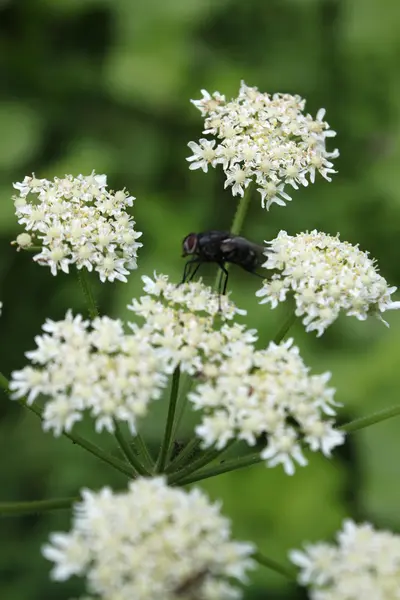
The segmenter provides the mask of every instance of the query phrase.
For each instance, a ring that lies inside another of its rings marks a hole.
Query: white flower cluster
[[[289,555],[292,562],[301,569],[298,580],[301,585],[310,586],[310,600],[358,600],[365,598],[376,600],[395,600],[400,598],[400,536],[387,531],[376,531],[370,523],[358,525],[351,520],[346,520],[343,524],[343,529],[337,535],[337,545],[323,543],[307,544],[304,551],[292,550]]]
[[[28,395],[27,401],[30,405],[39,394],[48,398],[43,415],[43,426],[45,430],[52,430],[56,436],[71,430],[75,422],[81,420],[84,412],[88,411],[95,420],[97,432],[104,428],[110,431],[114,431],[114,419],[127,422],[131,431],[135,433],[137,419],[146,414],[149,402],[160,397],[167,380],[161,359],[142,330],[129,335],[124,333],[121,321],[104,317],[94,319],[91,325],[79,315],[74,318],[69,311],[64,320],[56,322],[49,320],[43,325],[44,335],[35,337],[37,348],[25,354],[34,364],[13,372],[10,387],[15,399]]]
[[[44,335],[35,337],[37,348],[25,354],[33,364],[12,373],[10,388],[15,399],[25,396],[30,404],[40,395],[47,397],[43,417],[43,427],[57,435],[71,430],[75,422],[80,421],[87,410],[94,419],[97,431],[104,429],[114,432],[114,420],[126,422],[134,435],[138,418],[145,416],[150,402],[160,398],[170,375],[177,366],[191,375],[201,371],[205,361],[218,360],[228,340],[243,338],[249,341],[257,339],[253,331],[247,331],[240,324],[224,325],[217,331],[213,328],[216,317],[226,320],[241,312],[225,297],[221,299],[223,314],[219,313],[219,296],[199,282],[177,286],[168,282],[168,277],[160,275],[154,278],[144,277],[144,290],[150,294],[134,300],[129,308],[146,321],[141,327],[135,323],[128,324],[132,333],[126,335],[121,321],[105,317],[93,319],[92,323],[68,312],[64,320],[57,322],[48,319],[43,327]]]
[[[13,184],[20,194],[13,197],[19,224],[25,226],[26,232],[19,235],[15,242],[21,249],[38,244],[42,250],[33,257],[40,264],[50,267],[52,275],[56,275],[59,269],[68,274],[70,265],[97,271],[101,281],[118,279],[124,282],[129,271],[137,268],[137,250],[142,244],[136,241],[142,234],[134,229],[135,222],[125,209],[133,205],[134,198],[124,190],[113,192],[107,189],[107,180],[105,175],[97,175],[93,172],[90,176],[79,175],[75,179],[71,174],[51,181],[27,176],[22,182]]]
[[[244,440],[251,446],[255,445],[259,436],[265,434],[267,438],[266,446],[261,452],[261,456],[271,468],[281,463],[287,475],[293,475],[296,463],[303,466],[308,463],[302,452],[302,445],[329,456],[334,447],[344,442],[344,433],[334,429],[331,417],[335,415],[334,389],[326,386],[331,374],[310,375],[299,354],[298,348],[292,345],[292,339],[278,345],[272,342],[266,350],[257,350],[243,338],[225,343],[220,363],[205,364],[202,375],[207,380],[188,395],[196,410],[206,412],[201,424],[197,426],[196,433],[203,441],[204,448],[214,445],[222,450],[230,440],[236,438]]]
[[[283,190],[287,184],[298,190],[299,185],[307,186],[310,180],[314,184],[316,170],[330,182],[330,173],[335,173],[331,160],[339,155],[338,149],[328,153],[326,146],[326,138],[337,135],[324,120],[325,110],[320,108],[315,119],[308,114],[304,114],[305,100],[296,95],[260,93],[256,87],[249,87],[242,81],[237,98],[227,103],[224,96],[216,92],[211,96],[206,90],[202,90],[203,98],[192,102],[200,111],[205,120],[204,134],[215,136],[212,140],[201,138],[198,143],[192,142],[188,144],[194,155],[186,159],[191,162],[190,169],[201,169],[206,173],[209,165],[215,167],[220,163],[226,175],[225,188],[231,186],[233,195],[242,195],[251,181],[255,181],[261,196],[262,207],[268,209],[273,202],[283,206],[291,197]]]
[[[387,325],[379,314],[387,310],[400,308],[400,302],[391,301],[391,295],[396,291],[397,287],[389,287],[385,279],[379,274],[374,260],[370,259],[367,253],[347,242],[342,242],[336,237],[315,230],[310,233],[301,233],[292,237],[282,230],[272,242],[265,242],[270,246],[266,252],[267,260],[263,266],[275,272],[271,278],[263,282],[263,287],[255,294],[262,298],[261,303],[270,303],[273,309],[280,302],[284,302],[289,291],[293,293],[296,304],[296,316],[302,316],[306,331],[316,330],[319,337],[338,316],[342,309],[348,316],[354,316],[361,321],[374,314]]]
[[[75,506],[75,517],[71,533],[52,533],[49,544],[43,547],[44,556],[55,563],[51,576],[56,580],[63,581],[74,575],[86,576],[88,592],[103,600],[191,600],[195,598],[206,600],[224,600],[242,598],[241,590],[232,581],[246,582],[246,570],[255,567],[251,555],[254,549],[250,543],[230,541],[230,522],[220,514],[220,505],[211,503],[203,492],[198,489],[186,491],[168,487],[163,477],[149,479],[140,478],[130,483],[128,492],[113,493],[108,487],[95,494],[88,489],[82,491],[83,501]]]
[[[254,331],[246,331],[244,326],[236,323],[229,325],[225,323],[218,330],[214,329],[216,319],[224,321],[232,320],[236,314],[245,314],[245,311],[239,309],[225,296],[220,296],[200,282],[191,282],[177,286],[169,282],[167,276],[154,274],[154,280],[146,276],[142,277],[145,284],[144,290],[148,295],[132,301],[128,308],[145,320],[143,328],[153,347],[157,349],[165,362],[167,371],[172,372],[179,364],[182,371],[193,375],[201,371],[205,360],[216,360],[222,356],[222,352],[228,340],[244,337],[250,341],[255,341]],[[134,331],[137,326],[130,324]]]

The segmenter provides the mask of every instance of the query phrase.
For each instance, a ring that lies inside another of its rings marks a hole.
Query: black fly
[[[243,237],[235,235],[225,231],[213,230],[207,232],[197,233],[191,233],[184,238],[183,243],[183,257],[192,256],[185,264],[182,283],[191,281],[194,277],[202,263],[208,262],[217,264],[222,271],[219,286],[219,292],[225,295],[228,281],[228,271],[225,266],[225,263],[230,263],[238,265],[247,271],[261,277],[255,270],[266,260],[264,254],[266,247],[255,244]]]

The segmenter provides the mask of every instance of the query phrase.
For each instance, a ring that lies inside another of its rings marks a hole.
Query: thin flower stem
[[[168,466],[165,470],[166,473],[176,472],[181,465],[186,465],[192,454],[196,451],[201,442],[199,438],[194,437],[189,441],[183,449],[178,455]]]
[[[237,458],[228,460],[217,465],[198,471],[195,473],[179,480],[179,485],[186,485],[222,474],[232,471],[251,466],[264,461],[259,455],[261,454],[253,453],[252,454]]]
[[[239,202],[232,224],[230,232],[235,235],[239,234],[243,226],[247,211],[249,206],[250,200],[252,193],[252,188],[250,184],[245,191],[243,196]]]
[[[77,270],[77,274],[87,305],[90,318],[93,319],[99,316],[99,312],[88,280],[88,276],[86,271],[83,267],[82,269]]]
[[[135,473],[132,468],[122,461],[105,452],[99,447],[80,436],[64,432],[61,434],[70,440],[75,444],[79,446],[116,469],[117,470],[131,478],[135,478]],[[38,406],[34,404],[27,404],[26,400],[19,398],[18,403],[32,412],[43,421],[43,410]],[[10,396],[9,383],[5,376],[0,371],[0,385],[5,391]]]
[[[114,434],[117,441],[123,453],[128,461],[132,466],[135,472],[141,475],[149,475],[149,473],[140,461],[138,457],[131,446],[126,440],[122,432],[118,422],[114,419],[114,424],[115,430]]]
[[[32,514],[41,513],[47,511],[69,509],[73,503],[78,502],[80,498],[78,497],[72,497],[68,498],[64,498],[45,500],[20,502],[0,503],[0,516],[17,516],[23,514]]]
[[[185,479],[190,475],[210,463],[223,453],[237,441],[233,439],[222,449],[216,450],[214,447],[207,451],[201,456],[197,459],[187,465],[180,470],[171,474],[168,478],[168,483],[171,484],[181,483],[181,481]]]
[[[172,438],[176,438],[176,433],[180,426],[187,404],[187,396],[194,382],[194,378],[189,376],[187,373],[182,373],[180,379],[180,386],[178,398],[177,403],[177,415],[174,420],[172,432]]]
[[[339,427],[339,429],[347,433],[351,433],[396,416],[400,416],[400,406],[395,406],[395,407],[384,409],[383,410],[366,417],[361,417],[347,423]]]
[[[154,465],[153,459],[142,436],[138,432],[134,438],[131,445],[135,448],[138,455],[142,458],[144,466],[150,473],[153,469]]]
[[[290,314],[277,334],[273,340],[274,344],[278,344],[283,340],[293,324],[295,323],[296,317],[295,313],[294,311],[290,313]]]
[[[23,247],[23,250],[27,252],[38,253],[40,253],[41,252],[43,248],[41,246],[37,246],[31,245],[33,246],[29,246]]]
[[[296,573],[291,569],[262,554],[261,552],[257,551],[252,554],[252,558],[257,561],[260,565],[264,566],[284,576],[292,581],[296,583]]]
[[[159,473],[163,473],[169,456],[171,445],[173,426],[176,412],[176,408],[179,389],[180,373],[179,365],[174,371],[172,379],[168,412],[164,436],[156,466],[156,471]]]

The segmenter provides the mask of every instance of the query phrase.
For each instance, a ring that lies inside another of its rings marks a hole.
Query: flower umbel
[[[151,401],[159,399],[170,375],[178,365],[183,372],[193,374],[201,370],[205,361],[217,360],[226,342],[225,330],[215,331],[214,326],[217,316],[228,321],[241,311],[225,297],[222,301],[223,317],[218,311],[218,295],[200,282],[177,286],[168,282],[168,277],[160,275],[154,278],[144,277],[144,290],[150,294],[133,300],[129,307],[138,317],[146,319],[142,327],[135,323],[128,324],[131,332],[126,335],[121,321],[104,317],[85,322],[80,314],[75,317],[69,311],[64,320],[57,322],[47,320],[43,328],[44,334],[35,338],[37,349],[26,353],[32,364],[12,373],[10,388],[15,399],[26,396],[30,404],[41,394],[47,398],[43,418],[43,428],[53,430],[55,435],[71,430],[75,422],[81,420],[84,412],[88,411],[95,420],[97,432],[103,429],[114,432],[114,420],[127,422],[132,433],[136,432],[137,420],[147,414],[148,406]],[[244,326],[233,324],[229,330],[250,340],[255,340],[254,332],[244,333]]]
[[[211,503],[202,491],[195,489],[188,491],[167,487],[164,477],[149,479],[140,478],[130,484],[127,492],[114,493],[107,487],[96,493],[86,490],[82,491],[83,501],[75,506],[75,516],[71,533],[52,533],[49,544],[43,547],[44,556],[55,563],[52,573],[54,579],[64,581],[73,575],[86,576],[88,592],[103,600],[124,599],[157,600],[161,598],[168,600],[201,598],[206,600],[242,598],[240,590],[232,581],[246,582],[246,570],[255,567],[250,556],[254,547],[249,543],[235,542],[230,539],[230,522],[220,514],[220,506]]]
[[[334,390],[326,385],[331,374],[310,375],[299,354],[298,348],[292,345],[292,339],[278,345],[272,342],[266,350],[256,350],[244,336],[229,339],[227,335],[221,358],[204,366],[201,378],[206,379],[188,396],[196,410],[202,410],[205,414],[196,430],[197,435],[202,439],[204,448],[214,445],[220,449],[224,448],[229,440],[236,438],[246,441],[250,446],[254,446],[262,434],[267,436],[266,446],[261,452],[261,456],[271,468],[281,463],[286,473],[291,476],[295,470],[295,462],[302,466],[308,463],[302,451],[303,445],[314,451],[320,451],[328,457],[334,447],[343,443],[345,435],[334,428],[332,418],[335,414]]]
[[[101,281],[118,279],[124,283],[130,270],[136,269],[137,249],[143,245],[136,240],[143,234],[134,230],[135,222],[125,209],[133,205],[134,198],[124,190],[114,192],[107,189],[106,175],[97,175],[93,172],[90,176],[79,175],[75,179],[71,174],[51,181],[27,176],[22,182],[13,184],[19,192],[19,196],[13,196],[18,221],[29,233],[20,234],[15,241],[19,248],[35,245],[40,245],[41,251],[33,257],[40,264],[50,267],[52,275],[56,275],[59,269],[68,274],[70,265],[97,271]]]
[[[292,562],[300,568],[298,580],[300,584],[310,588],[310,600],[358,600],[362,598],[370,598],[376,600],[393,600],[400,597],[400,536],[387,531],[376,531],[370,523],[358,525],[351,520],[345,520],[341,531],[337,535],[337,545],[324,543],[306,544],[304,550],[292,550],[289,555]]]
[[[214,167],[221,164],[226,176],[225,187],[232,186],[232,194],[243,196],[245,190],[252,181],[256,183],[260,194],[262,207],[269,209],[272,203],[283,205],[291,199],[284,189],[288,185],[297,190],[300,185],[307,186],[309,182],[314,183],[316,170],[330,182],[330,174],[335,173],[331,160],[339,155],[338,149],[328,153],[326,146],[326,139],[337,135],[324,120],[325,110],[320,108],[315,119],[308,114],[304,114],[305,100],[296,95],[260,93],[256,87],[249,87],[242,81],[238,97],[228,102],[217,91],[211,96],[207,91],[202,90],[203,98],[192,102],[200,111],[205,120],[204,134],[215,136],[211,141],[203,137],[198,143],[189,142],[188,146],[194,154],[186,159],[191,163],[189,169],[201,169],[207,173],[208,166]]]
[[[313,231],[290,236],[282,230],[275,239],[266,243],[269,247],[266,252],[267,260],[262,267],[275,271],[271,278],[264,281],[263,287],[255,294],[262,298],[261,303],[270,303],[272,308],[284,301],[289,293],[293,293],[296,304],[296,315],[302,317],[307,331],[316,330],[318,336],[322,335],[326,328],[332,324],[342,310],[349,316],[354,316],[360,320],[365,320],[369,315],[374,315],[384,322],[380,314],[388,310],[400,308],[400,302],[392,301],[391,296],[397,288],[388,286],[387,282],[379,273],[375,263],[365,252],[347,242],[341,242],[338,235],[333,236],[313,230]]]
[[[71,430],[75,422],[81,420],[84,412],[88,411],[95,420],[97,432],[103,429],[114,432],[114,419],[127,422],[132,433],[136,432],[137,419],[146,414],[149,402],[159,398],[167,382],[163,362],[147,339],[143,331],[139,330],[132,334],[125,334],[121,321],[104,317],[94,319],[91,324],[78,315],[74,318],[69,311],[64,320],[56,322],[47,320],[43,327],[44,334],[35,338],[37,349],[26,353],[33,365],[13,372],[10,387],[15,399],[28,395],[27,403],[32,403],[40,394],[48,398],[43,415],[43,426],[45,430],[53,430],[55,435]]]

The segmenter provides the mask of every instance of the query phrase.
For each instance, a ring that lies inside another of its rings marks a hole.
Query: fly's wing
[[[230,235],[221,242],[220,246],[226,262],[230,262],[236,264],[249,271],[253,272],[266,261],[265,253],[267,249],[266,247],[251,242],[243,237]]]
[[[223,253],[221,250],[221,245],[225,239],[229,238],[230,234],[229,232],[216,230],[212,230],[200,233],[198,235],[199,253],[203,260],[211,262],[224,262]]]

